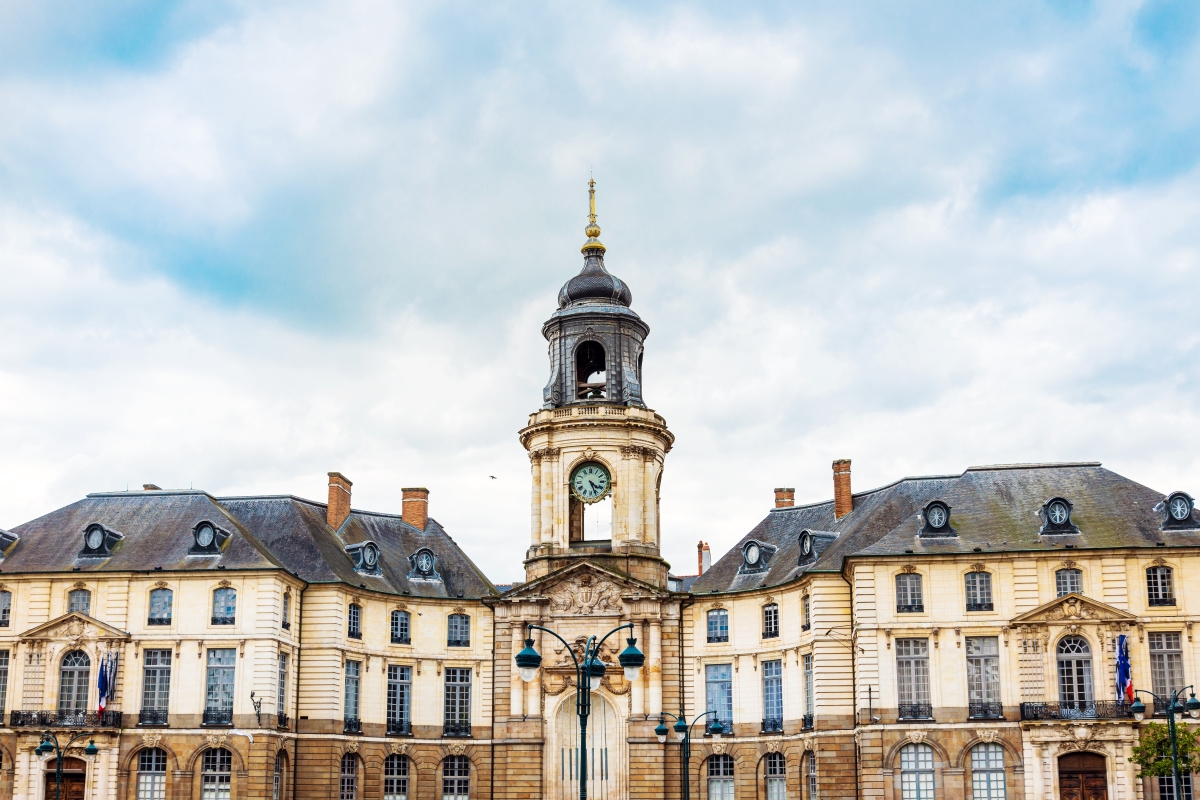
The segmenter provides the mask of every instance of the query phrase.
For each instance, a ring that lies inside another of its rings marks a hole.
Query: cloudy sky
[[[0,527],[11,527],[93,492],[153,484],[225,494],[290,493],[322,500],[329,469],[351,477],[356,508],[398,511],[401,486],[429,486],[432,513],[497,582],[519,578],[528,534],[529,466],[515,433],[538,405],[548,370],[539,324],[554,310],[557,288],[580,269],[588,174],[594,171],[608,267],[632,286],[635,310],[652,326],[645,357],[646,398],[678,435],[663,482],[664,551],[679,573],[694,571],[696,540],[726,549],[771,507],[773,486],[796,486],[798,502],[829,498],[833,457],[852,457],[855,489],[987,463],[1094,460],[1159,490],[1200,492],[1200,4],[1185,0],[779,4],[262,2],[90,3],[7,0],[0,15]]]

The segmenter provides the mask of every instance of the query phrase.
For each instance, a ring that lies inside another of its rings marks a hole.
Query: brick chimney
[[[774,488],[775,500],[775,508],[794,507],[794,488]]]
[[[832,462],[834,485],[834,502],[835,518],[840,519],[850,513],[853,509],[853,503],[851,485],[851,459],[837,459]]]
[[[698,574],[703,575],[711,567],[711,554],[709,546],[705,541],[699,541],[697,546],[698,556]]]
[[[402,488],[402,518],[404,522],[420,530],[424,530],[428,520],[428,500],[429,490],[423,487]]]
[[[339,529],[348,517],[350,513],[351,491],[352,482],[339,472],[329,472],[327,515],[327,524],[335,530]]]

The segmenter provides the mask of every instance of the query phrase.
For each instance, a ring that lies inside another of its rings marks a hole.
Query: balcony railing
[[[779,633],[778,629],[768,629],[763,631],[762,638],[764,639],[779,638]]]
[[[361,722],[359,718],[355,717],[344,717],[344,734],[361,734]]]
[[[802,632],[810,631],[811,627],[811,623],[804,623],[801,627]]]
[[[202,724],[215,726],[226,725],[232,725],[232,721],[233,716],[231,708],[218,708],[214,709],[206,709],[203,713]]]
[[[1153,710],[1153,716],[1160,717],[1165,717],[1168,715],[1169,703],[1165,700],[1161,700],[1153,699],[1151,702]]]
[[[1175,598],[1173,597],[1150,597],[1148,600],[1148,605],[1153,606],[1175,606],[1176,604]]]
[[[172,617],[149,617],[147,623],[150,626],[170,626],[172,623]]]
[[[768,718],[762,720],[762,733],[777,733],[782,732],[783,726],[783,720],[779,718]]]
[[[447,647],[470,647],[470,639],[451,638],[447,640]]]
[[[924,608],[923,604],[916,604],[900,605],[898,604],[896,608],[896,613],[924,613]]]
[[[1003,719],[1003,707],[1001,703],[997,702],[969,702],[969,717],[975,719]]]
[[[444,725],[443,737],[467,737],[471,736],[471,725],[469,721],[449,722],[448,720]]]
[[[236,620],[235,616],[217,616],[213,615],[211,619],[211,625],[234,625]]]
[[[901,720],[927,720],[932,718],[932,705],[929,703],[902,703],[898,705],[898,718]]]
[[[281,625],[282,629],[285,630],[290,630],[291,626],[291,625],[290,621],[283,621]]]
[[[723,729],[723,735],[732,735],[733,731],[733,725],[732,720],[726,719],[721,719],[720,722]],[[712,716],[707,716],[705,722],[705,735],[712,735],[712,728],[716,721]]]
[[[362,640],[362,634],[360,630],[351,629],[348,633],[348,638],[358,640]]]
[[[1021,719],[1026,720],[1065,720],[1088,719],[1115,719],[1131,717],[1132,713],[1129,706],[1123,702],[1111,701],[1097,701],[1093,702],[1075,702],[1065,703],[1055,702],[1021,703]]]
[[[10,725],[15,728],[20,727],[111,728],[120,728],[122,714],[118,711],[106,711],[100,714],[94,713],[51,710],[13,710],[10,715]]]
[[[139,725],[168,725],[168,709],[142,709],[139,713]]]
[[[390,640],[392,644],[402,644],[406,645],[411,644],[410,637],[406,635],[404,636],[392,635],[391,640]]]
[[[708,643],[726,643],[730,640],[728,634],[710,634],[707,639]]]
[[[412,735],[412,730],[411,721],[408,719],[389,719],[387,722],[387,734],[392,735]]]
[[[970,612],[987,611],[993,611],[994,607],[992,602],[968,602],[966,605],[966,611]]]
[[[277,729],[286,730],[289,728],[289,718],[287,714],[282,712],[277,712]]]
[[[802,719],[802,725],[803,729],[808,730],[813,729],[814,725],[814,713],[806,713]]]

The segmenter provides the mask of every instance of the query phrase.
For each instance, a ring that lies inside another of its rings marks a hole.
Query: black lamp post
[[[681,742],[681,769],[683,800],[690,800],[690,751],[691,729],[696,723],[710,714],[716,715],[715,711],[709,710],[700,714],[688,724],[685,717],[664,712],[664,716],[669,716],[676,720],[673,729]],[[666,743],[668,729],[661,716],[659,724],[655,729],[655,733],[660,743]],[[724,733],[724,728],[718,717],[710,728],[711,733],[718,736]]]
[[[634,625],[628,622],[612,630],[597,642],[595,635],[589,638],[585,646],[582,661],[576,657],[570,644],[551,629],[535,625],[528,625],[527,631],[540,630],[550,634],[563,643],[575,663],[577,683],[577,713],[580,723],[580,750],[579,765],[580,787],[579,794],[580,800],[587,800],[587,763],[586,738],[587,722],[591,707],[590,693],[600,688],[602,679],[607,667],[599,657],[600,648],[608,637],[620,630],[628,628],[632,632]],[[529,683],[534,679],[543,659],[533,646],[535,641],[526,634],[525,647],[515,658],[522,680]],[[638,679],[645,657],[635,646],[636,638],[628,637],[627,646],[617,657],[625,673],[625,678],[631,682]]]
[[[1171,750],[1174,792],[1176,800],[1182,800],[1181,783],[1181,776],[1179,768],[1176,732],[1176,717],[1182,717],[1185,707],[1180,701],[1184,692],[1191,690],[1186,706],[1186,711],[1193,719],[1200,717],[1200,701],[1196,697],[1192,685],[1171,691],[1169,698],[1167,720]],[[1146,708],[1139,695],[1143,692],[1153,697],[1156,703],[1163,703],[1163,698],[1153,692],[1145,690],[1135,690],[1135,699],[1130,709],[1136,720],[1140,721],[1144,719]]]
[[[55,800],[61,800],[61,795],[63,768],[63,754],[75,741],[90,736],[88,732],[77,734],[70,739],[65,746],[60,746],[56,735],[49,731],[45,731],[42,735],[41,743],[34,749],[37,754],[42,755],[55,752],[56,756],[56,763],[55,776],[56,780],[55,795]],[[83,749],[88,756],[94,756],[99,752],[93,740],[89,739],[89,744]]]

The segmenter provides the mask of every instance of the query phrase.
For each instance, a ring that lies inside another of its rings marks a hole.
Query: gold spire
[[[595,206],[595,183],[594,179],[589,179],[589,211],[588,224],[585,228],[585,234],[589,237],[581,249],[581,252],[586,252],[593,249],[598,250],[603,253],[606,249],[598,238],[601,232],[601,230],[597,223],[597,218]]]

